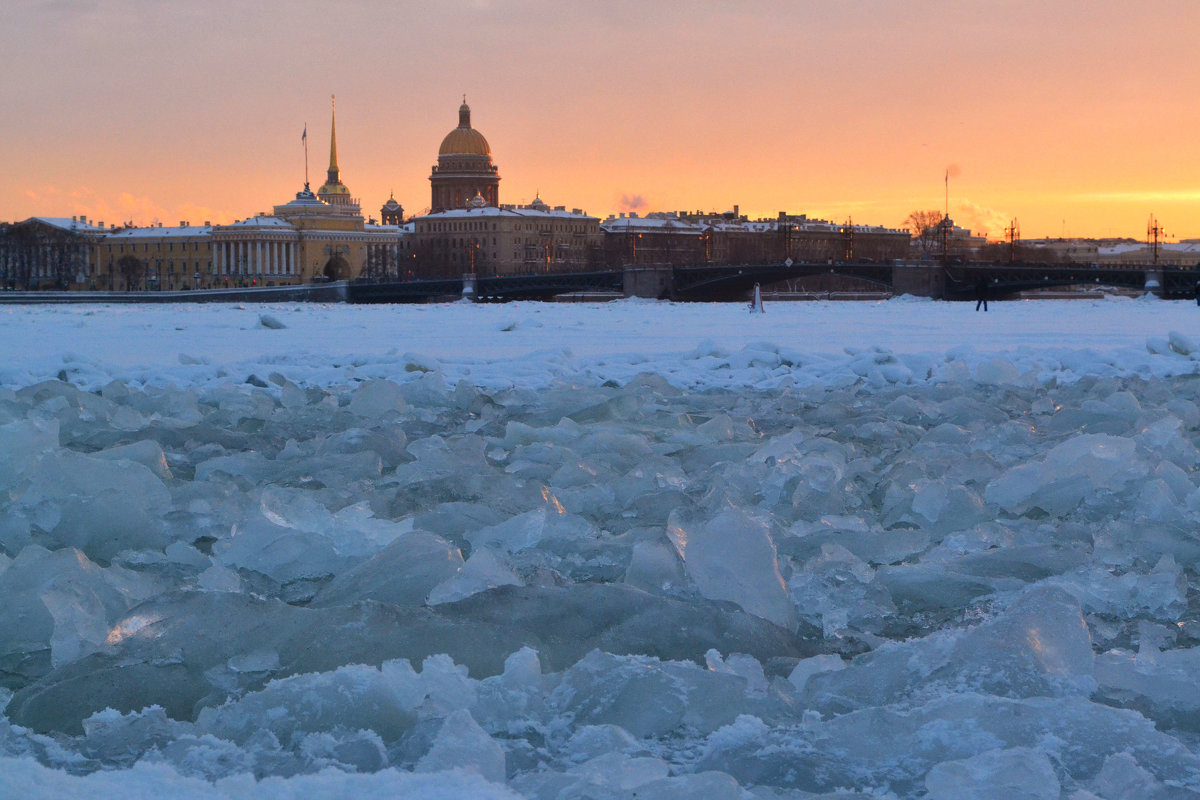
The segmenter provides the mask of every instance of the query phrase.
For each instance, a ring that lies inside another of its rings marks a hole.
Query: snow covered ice
[[[181,797],[780,798],[1200,798],[1200,482],[1200,355],[1196,307],[1148,300],[1005,303],[985,317],[958,305],[901,299],[876,304],[778,304],[759,316],[736,304],[472,305],[405,307],[32,307],[0,309],[0,497],[0,796],[90,798],[158,793]]]

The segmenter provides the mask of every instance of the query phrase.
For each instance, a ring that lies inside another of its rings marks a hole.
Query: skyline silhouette
[[[1069,236],[1144,238],[1146,219],[1153,213],[1172,238],[1200,237],[1200,106],[1186,101],[1200,8],[1183,1],[1155,0],[1134,11],[1119,2],[1036,4],[1014,0],[964,7],[940,2],[804,3],[551,3],[538,0],[452,0],[432,7],[268,2],[245,7],[223,0],[207,4],[25,0],[14,5],[0,39],[6,82],[1,89],[0,156],[8,166],[8,191],[0,195],[0,220],[82,214],[111,223],[244,218],[293,196],[304,180],[300,131],[309,124],[313,153],[327,145],[328,95],[337,93],[341,176],[370,216],[392,192],[411,214],[428,205],[430,167],[465,91],[503,177],[501,203],[527,203],[536,196],[602,217],[619,211],[730,210],[766,217],[783,210],[828,219],[899,227],[912,210],[943,207],[943,176],[949,170],[949,213],[956,222],[998,240],[1016,217],[1026,238]]]

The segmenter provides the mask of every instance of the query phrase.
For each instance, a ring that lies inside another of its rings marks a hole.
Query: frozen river
[[[628,301],[597,305],[4,307],[0,321],[0,797],[174,797],[789,798],[1200,798],[1200,538],[1200,346],[1200,308],[1150,299],[994,303],[991,310],[904,298],[886,302],[770,304],[761,316],[741,306]]]

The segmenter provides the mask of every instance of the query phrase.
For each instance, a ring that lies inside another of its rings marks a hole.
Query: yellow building
[[[368,265],[374,269],[384,265],[395,274],[408,253],[404,226],[365,224],[359,205],[341,179],[337,160],[336,117],[331,120],[330,157],[326,183],[314,194],[307,184],[292,200],[265,212],[230,224],[193,226],[184,221],[175,227],[124,228],[100,236],[95,280],[82,287],[118,290],[217,288],[290,285],[318,281],[349,280],[360,276]]]
[[[99,269],[94,284],[85,288],[116,291],[135,290],[178,290],[198,287],[211,270],[211,225],[194,226],[182,221],[179,226],[116,229],[107,233],[99,243]]]

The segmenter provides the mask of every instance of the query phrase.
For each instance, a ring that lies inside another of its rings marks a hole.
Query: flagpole
[[[302,139],[304,145],[305,161],[305,191],[309,190],[308,152],[307,147],[307,125],[305,124]]]

